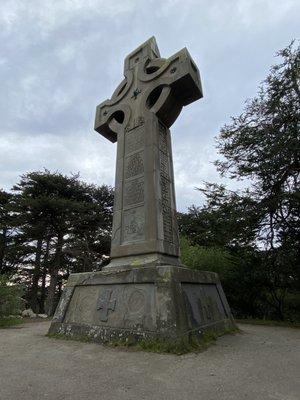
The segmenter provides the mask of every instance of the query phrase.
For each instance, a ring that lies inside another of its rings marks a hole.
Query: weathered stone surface
[[[234,324],[228,305],[216,274],[208,272],[192,271],[186,268],[170,266],[161,266],[104,271],[90,274],[73,274],[71,285],[65,289],[69,291],[74,288],[72,297],[69,303],[65,302],[65,310],[61,308],[60,315],[65,314],[64,319],[56,322],[51,325],[50,333],[62,333],[70,335],[86,335],[97,341],[106,341],[122,339],[130,337],[136,340],[157,336],[169,339],[188,338],[191,333],[201,335],[206,329],[221,331],[232,328]]]
[[[155,305],[154,288],[154,284],[151,283],[147,284],[124,284],[121,283],[117,284],[112,284],[89,286],[76,286],[65,320],[66,323],[82,323],[92,325],[100,325],[115,328],[136,329],[141,328],[154,331],[156,327],[156,322],[154,310]]]
[[[64,320],[65,314],[68,308],[68,306],[74,290],[74,287],[66,287],[64,290],[57,307],[53,318],[53,321],[57,322],[61,322]]]
[[[170,128],[183,107],[202,97],[202,92],[199,72],[187,50],[183,49],[168,59],[161,58],[154,38],[151,38],[126,57],[124,67],[124,79],[114,92],[111,99],[103,102],[97,107],[95,129],[112,142],[117,142],[116,176],[111,256],[111,262],[103,271],[94,273],[71,274],[58,306],[50,329],[50,333],[62,333],[75,336],[87,336],[97,341],[106,341],[133,338],[137,340],[153,337],[172,339],[187,338],[192,334],[201,335],[206,329],[223,331],[234,326],[230,310],[217,275],[210,272],[191,271],[180,264],[179,247]]]

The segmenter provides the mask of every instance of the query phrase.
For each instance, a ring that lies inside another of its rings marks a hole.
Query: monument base
[[[131,341],[137,341],[158,338],[164,340],[188,340],[195,335],[200,338],[205,331],[213,331],[220,334],[236,327],[228,304],[217,274],[211,272],[197,271],[186,268],[166,265],[149,267],[121,269],[107,268],[100,272],[71,274],[62,295],[48,333],[67,335],[75,338],[84,337],[96,342]]]

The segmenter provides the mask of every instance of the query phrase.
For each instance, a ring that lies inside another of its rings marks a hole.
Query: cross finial
[[[153,36],[142,44],[125,58],[124,67],[124,74],[126,74],[126,71],[133,69],[136,65],[140,63],[144,63],[148,60],[151,60],[156,58],[160,58],[160,54],[156,41],[155,37]]]
[[[174,122],[181,111],[182,107],[202,97],[202,91],[199,71],[186,48],[184,48],[174,55],[167,59],[161,58],[159,50],[154,37],[152,37],[127,56],[124,63],[124,74],[125,78],[116,89],[110,99],[103,102],[97,108],[95,123],[95,130],[114,143],[117,139],[118,132],[126,127],[132,118],[136,118],[151,112],[155,113],[164,125],[170,127]]]

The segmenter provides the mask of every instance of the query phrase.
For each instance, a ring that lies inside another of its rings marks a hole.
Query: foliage
[[[22,261],[24,256],[23,250],[18,241],[18,237],[16,231],[17,230],[15,218],[11,210],[13,202],[14,196],[12,194],[0,189],[0,274],[11,275],[13,274],[17,266],[18,262]]]
[[[42,172],[31,172],[22,176],[19,183],[13,187],[12,193],[1,192],[2,196],[0,220],[1,225],[0,236],[0,262],[2,272],[9,271],[17,281],[23,282],[27,288],[25,295],[28,305],[35,312],[46,312],[52,315],[61,292],[62,284],[71,272],[81,272],[99,269],[106,260],[110,249],[110,236],[112,216],[113,191],[110,187],[89,185],[81,181],[78,175],[65,176],[59,173],[51,173],[46,170]]]
[[[232,119],[232,123],[223,127],[217,142],[220,153],[226,158],[215,162],[221,174],[230,174],[231,178],[250,179],[252,183],[251,194],[260,210],[260,215],[257,239],[267,248],[273,248],[278,245],[300,247],[300,188],[299,184],[300,158],[299,148],[300,144],[300,47],[296,48],[293,43],[277,54],[282,58],[282,62],[272,67],[270,73],[260,88],[258,96],[247,102],[245,111],[239,116]]]
[[[12,326],[18,325],[23,323],[23,322],[22,318],[12,317],[1,317],[0,315],[0,328],[8,328]]]
[[[199,189],[206,197],[206,202],[202,208],[194,206],[190,207],[187,214],[179,214],[178,220],[180,231],[189,238],[192,242],[201,246],[211,247],[212,246],[240,245],[241,246],[253,243],[256,231],[255,230],[256,223],[259,217],[259,212],[255,209],[256,204],[247,190],[243,195],[232,191],[229,191],[222,185],[206,183],[203,189]]]
[[[0,275],[0,316],[1,318],[6,316],[19,314],[22,306],[22,297],[23,291],[21,285],[10,285],[9,279],[4,275]]]
[[[220,274],[221,276],[225,275],[227,270],[231,267],[235,261],[233,256],[226,249],[219,247],[207,247],[196,245],[198,244],[191,245],[187,237],[182,237],[180,241],[181,255],[181,260],[183,264],[191,268],[201,270],[206,270],[216,272]]]
[[[300,242],[300,149],[300,48],[291,43],[288,47],[280,51],[277,55],[282,58],[282,62],[272,67],[270,73],[260,88],[258,96],[247,103],[244,113],[238,117],[232,119],[232,124],[224,127],[221,131],[218,141],[218,147],[225,160],[215,162],[222,175],[228,173],[232,178],[245,179],[250,179],[252,185],[248,193],[254,201],[253,211],[249,210],[250,214],[255,215],[256,223],[253,228],[256,242],[261,250],[261,264],[265,277],[264,288],[266,292],[265,301],[273,308],[278,318],[283,319],[286,311],[285,304],[288,293],[299,290]]]
[[[218,254],[220,248],[229,253],[233,262],[228,268],[221,267],[223,282],[231,305],[237,316],[243,317],[297,320],[300,316],[300,187],[299,183],[300,161],[300,48],[291,43],[288,47],[277,54],[283,60],[271,68],[270,73],[261,86],[257,97],[246,102],[245,110],[240,116],[232,118],[231,123],[223,127],[218,138],[218,148],[223,158],[215,163],[222,176],[227,174],[232,179],[243,179],[250,187],[241,192],[228,191],[223,185],[207,183],[200,190],[206,197],[206,202],[203,207],[191,207],[187,214],[179,214],[179,226],[182,234],[188,236],[191,244],[189,249],[191,255],[185,256],[187,265],[192,265],[195,251],[199,259],[198,264],[203,264],[203,251],[194,245],[204,246]],[[224,260],[215,260],[222,266]],[[185,249],[184,254],[189,250]]]

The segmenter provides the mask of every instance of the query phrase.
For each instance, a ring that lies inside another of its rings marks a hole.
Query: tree
[[[223,185],[206,183],[203,189],[198,189],[206,196],[206,203],[201,207],[190,206],[187,214],[179,214],[178,221],[180,231],[183,235],[188,236],[192,243],[202,246],[214,247],[217,246],[239,246],[252,244],[255,238],[255,230],[259,213],[256,208],[256,203],[251,197],[248,191],[241,193],[227,190]]]
[[[286,48],[278,52],[278,56],[282,58],[282,62],[272,67],[270,73],[260,88],[258,96],[247,103],[245,111],[222,129],[218,141],[218,147],[225,160],[215,162],[222,175],[229,173],[231,177],[241,179],[248,178],[252,181],[251,195],[256,201],[260,216],[258,223],[256,239],[264,250],[263,255],[263,265],[268,274],[268,286],[270,297],[269,301],[274,307],[279,318],[284,319],[284,302],[288,291],[296,287],[299,283],[300,249],[300,112],[300,48],[295,46],[294,41]]]
[[[53,174],[47,171],[41,172],[33,172],[22,176],[20,182],[12,188],[15,193],[14,214],[21,232],[22,244],[27,250],[27,257],[21,264],[21,274],[25,275],[28,285],[28,301],[34,311],[44,311],[44,305],[47,275],[49,275],[50,282],[47,291],[47,312],[51,316],[55,309],[57,298],[61,291],[62,281],[72,271],[80,272],[84,270],[95,269],[101,262],[102,255],[109,251],[108,238],[111,227],[113,192],[111,188],[104,186],[100,188],[80,182],[78,174],[68,177],[58,173]],[[100,256],[95,256],[96,250],[100,252]]]
[[[286,48],[278,52],[281,62],[271,68],[270,73],[260,87],[257,97],[247,101],[244,112],[222,128],[217,143],[219,151],[223,158],[215,163],[222,176],[227,175],[232,179],[246,180],[249,188],[241,192],[226,191],[225,186],[207,183],[202,191],[206,197],[206,203],[202,208],[190,207],[188,214],[179,217],[179,224],[182,233],[189,235],[194,243],[207,246],[223,246],[239,260],[235,267],[230,269],[227,282],[234,303],[240,314],[279,318],[283,320],[293,307],[293,299],[299,295],[300,269],[300,191],[299,181],[300,162],[300,48],[293,42]],[[257,293],[253,289],[253,284]]]
[[[24,248],[20,244],[18,227],[15,216],[13,212],[13,206],[15,198],[14,195],[3,190],[0,190],[0,275],[4,274],[7,276],[11,276],[17,271],[17,267],[19,262],[24,259]]]
[[[7,273],[9,267],[7,261],[8,248],[11,241],[10,234],[11,227],[10,225],[9,204],[11,199],[11,195],[3,190],[0,190],[0,274]]]
[[[89,200],[82,204],[82,209],[72,228],[68,247],[66,251],[69,255],[77,257],[76,264],[73,269],[77,272],[89,271],[94,270],[105,262],[110,251],[110,241],[112,218],[113,190],[104,185],[99,187],[91,185],[86,188]]]
[[[232,124],[223,126],[218,141],[218,149],[225,159],[215,163],[222,175],[229,173],[231,177],[240,179],[249,178],[252,183],[252,196],[256,198],[261,210],[260,232],[257,238],[264,244],[267,249],[291,241],[295,246],[300,244],[300,195],[299,191],[300,153],[300,49],[292,43],[286,48],[277,53],[283,59],[281,63],[272,67],[270,73],[261,86],[257,97],[247,102],[245,111],[239,116],[232,119]]]

